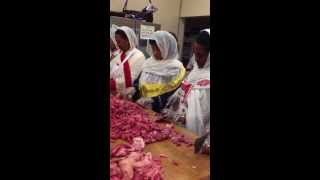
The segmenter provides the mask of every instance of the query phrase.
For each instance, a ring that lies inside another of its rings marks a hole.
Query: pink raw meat
[[[190,146],[193,144],[191,139],[189,139],[184,136],[179,134],[174,130],[174,126],[169,124],[165,125],[152,121],[148,113],[140,106],[132,102],[126,100],[122,100],[115,97],[116,96],[111,96],[110,101],[110,107],[111,131],[110,135],[111,139],[121,139],[126,141],[132,143],[134,138],[141,137],[147,144],[165,140],[170,139],[172,143],[173,143],[179,146],[182,144],[185,144]]]
[[[113,180],[145,180],[143,179],[150,180],[148,179],[155,180],[163,180],[163,169],[161,165],[160,157],[152,157],[152,153],[144,153],[142,149],[138,149],[142,147],[142,146],[138,146],[139,148],[134,148],[133,143],[132,145],[124,144],[119,144],[112,149],[110,164],[110,179]],[[143,145],[144,144],[143,140],[138,138],[136,141],[139,145]],[[115,158],[119,158],[120,155],[120,160],[115,160]]]

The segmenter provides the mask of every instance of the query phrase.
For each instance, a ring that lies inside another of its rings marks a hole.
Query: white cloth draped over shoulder
[[[185,69],[182,63],[178,59],[178,53],[177,44],[175,39],[169,32],[165,31],[157,31],[151,35],[150,39],[155,41],[161,53],[163,59],[157,60],[154,56],[150,45],[148,40],[147,49],[148,53],[152,56],[143,64],[142,71],[139,81],[139,88],[140,92],[143,97],[153,97],[158,96],[176,89],[178,88],[184,78],[185,74]]]

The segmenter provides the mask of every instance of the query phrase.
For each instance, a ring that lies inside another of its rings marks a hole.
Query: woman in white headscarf
[[[166,109],[165,114],[166,115],[170,114],[171,109],[171,115],[178,121],[182,121],[186,128],[194,132],[199,136],[200,136],[209,135],[204,144],[210,147],[210,134],[207,133],[210,132],[210,29],[206,29],[201,31],[193,44],[194,59],[195,61],[193,69],[183,82],[180,88],[176,92],[169,100],[168,105],[169,109]]]
[[[145,56],[141,51],[137,49],[138,41],[136,35],[132,29],[126,26],[123,26],[116,29],[115,38],[118,46],[120,50],[120,54],[113,59],[110,63],[111,70],[110,73],[110,88],[111,92],[120,92],[128,88],[133,86],[133,82],[138,76],[141,72],[142,66],[145,60]]]
[[[114,58],[115,57],[120,54],[120,50],[115,39],[115,33],[117,29],[117,26],[116,25],[112,25],[112,27],[110,29],[110,60],[111,62]]]
[[[185,69],[182,63],[178,59],[178,52],[176,39],[173,35],[166,31],[157,31],[151,35],[148,41],[147,50],[151,56],[144,64],[142,68],[142,72],[139,79],[135,83],[135,93],[133,96],[133,100],[137,100],[137,103],[150,108],[154,111],[159,112],[166,106],[167,100],[175,91],[181,84],[185,76]]]

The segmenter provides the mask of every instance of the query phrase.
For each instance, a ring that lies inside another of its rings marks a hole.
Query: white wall
[[[178,30],[180,14],[180,6],[181,0],[152,0],[152,2],[158,9],[159,7],[159,11],[155,12],[154,15],[154,19],[153,23],[161,25],[161,29],[164,30],[173,32],[178,35]],[[127,9],[128,10],[141,10],[147,5],[148,1],[149,0],[128,0]],[[115,11],[122,11],[124,0],[110,0],[110,10]]]
[[[210,0],[182,0],[181,12],[180,16],[183,17],[203,16],[210,16]]]

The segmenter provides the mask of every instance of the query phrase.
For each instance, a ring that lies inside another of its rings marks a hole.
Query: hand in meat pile
[[[142,98],[138,99],[136,103],[147,109],[152,109],[152,105],[153,101],[152,98],[148,98],[140,97]]]
[[[133,96],[136,92],[135,88],[134,87],[131,87],[127,88],[122,91],[121,91],[119,96],[123,97],[124,99],[131,100]]]

